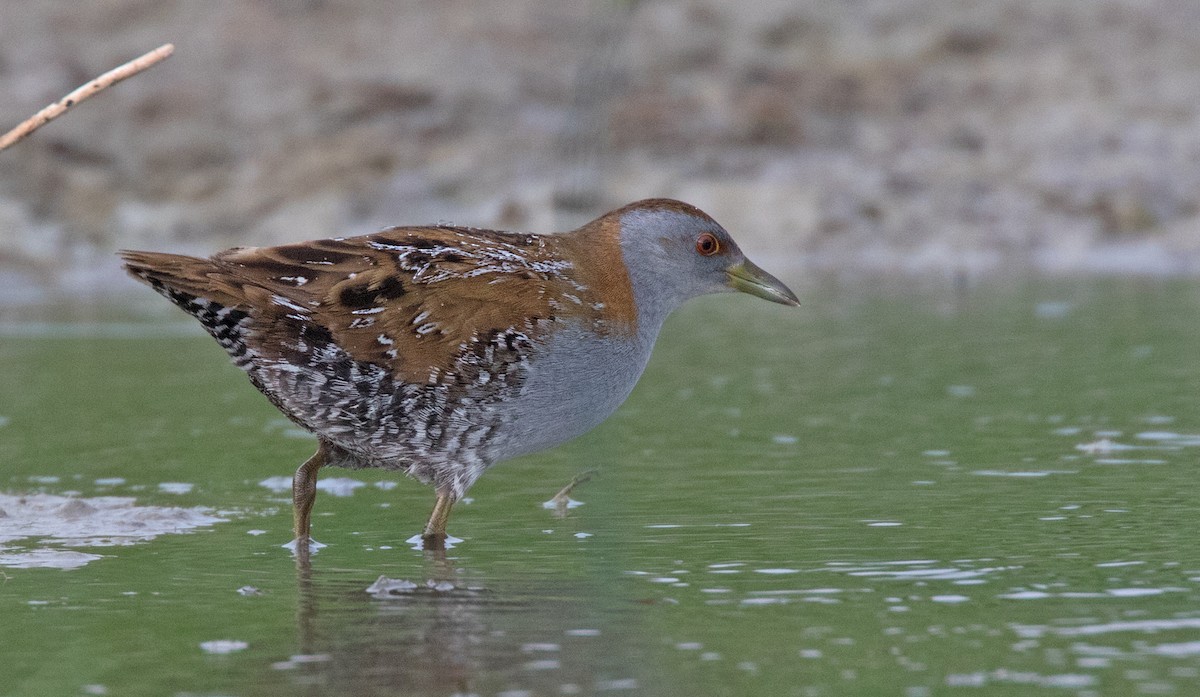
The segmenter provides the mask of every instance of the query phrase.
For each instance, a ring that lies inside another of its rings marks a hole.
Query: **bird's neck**
[[[579,280],[591,290],[598,302],[603,303],[605,320],[613,331],[635,339],[642,345],[652,345],[666,317],[684,301],[672,285],[662,281],[663,260],[652,255],[657,246],[644,244],[645,240],[629,241],[622,236],[621,217],[611,214],[590,222],[581,228],[561,236],[563,254],[571,259]]]
[[[616,222],[602,218],[572,232],[559,235],[562,255],[571,261],[575,280],[587,289],[592,305],[600,308],[599,313],[608,331],[631,337],[640,333],[642,325],[642,312],[622,250],[619,226]]]

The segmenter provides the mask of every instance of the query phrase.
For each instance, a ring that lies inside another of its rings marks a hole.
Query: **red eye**
[[[712,256],[720,251],[720,242],[712,233],[704,233],[697,238],[696,245],[696,251],[703,256]]]

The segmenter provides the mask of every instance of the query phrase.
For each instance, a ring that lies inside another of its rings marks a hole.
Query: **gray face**
[[[693,297],[707,293],[729,291],[727,269],[743,260],[744,256],[725,230],[714,221],[675,211],[663,210],[633,210],[622,217],[622,247],[631,272],[645,274],[643,279],[634,278],[635,287],[640,281],[655,286],[657,300],[676,306]]]
[[[719,292],[728,292],[736,290],[729,285],[729,270],[745,262],[745,257],[734,241],[722,227],[713,221],[691,218],[687,223],[673,227],[669,236],[659,240],[669,256],[688,268],[681,273],[691,278],[688,287],[691,296]]]
[[[746,292],[776,302],[792,305],[799,304],[794,295],[779,281],[749,261],[726,231],[712,219],[670,209],[634,209],[622,216],[622,248],[638,303],[639,314],[659,323],[674,309],[690,298],[709,293],[736,291]]]

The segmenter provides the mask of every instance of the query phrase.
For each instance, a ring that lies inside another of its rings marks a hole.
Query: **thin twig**
[[[37,129],[66,112],[74,106],[97,93],[160,62],[172,54],[174,50],[173,44],[165,44],[100,76],[76,89],[61,99],[46,107],[7,133],[0,137],[0,152],[23,139]]]

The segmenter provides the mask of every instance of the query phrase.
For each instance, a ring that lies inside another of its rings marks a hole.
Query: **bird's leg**
[[[589,469],[577,475],[550,500],[554,507],[555,511],[554,515],[559,518],[563,518],[567,517],[570,503],[571,502],[570,495],[577,486],[589,481],[599,471],[595,469]]]
[[[452,506],[456,500],[454,494],[447,489],[439,489],[435,505],[422,534],[423,549],[436,550],[445,548],[446,528]]]
[[[294,528],[297,550],[302,548],[307,549],[310,538],[311,511],[315,500],[316,494],[317,475],[318,471],[327,461],[327,453],[325,441],[321,441],[317,451],[296,470],[293,480]]]

